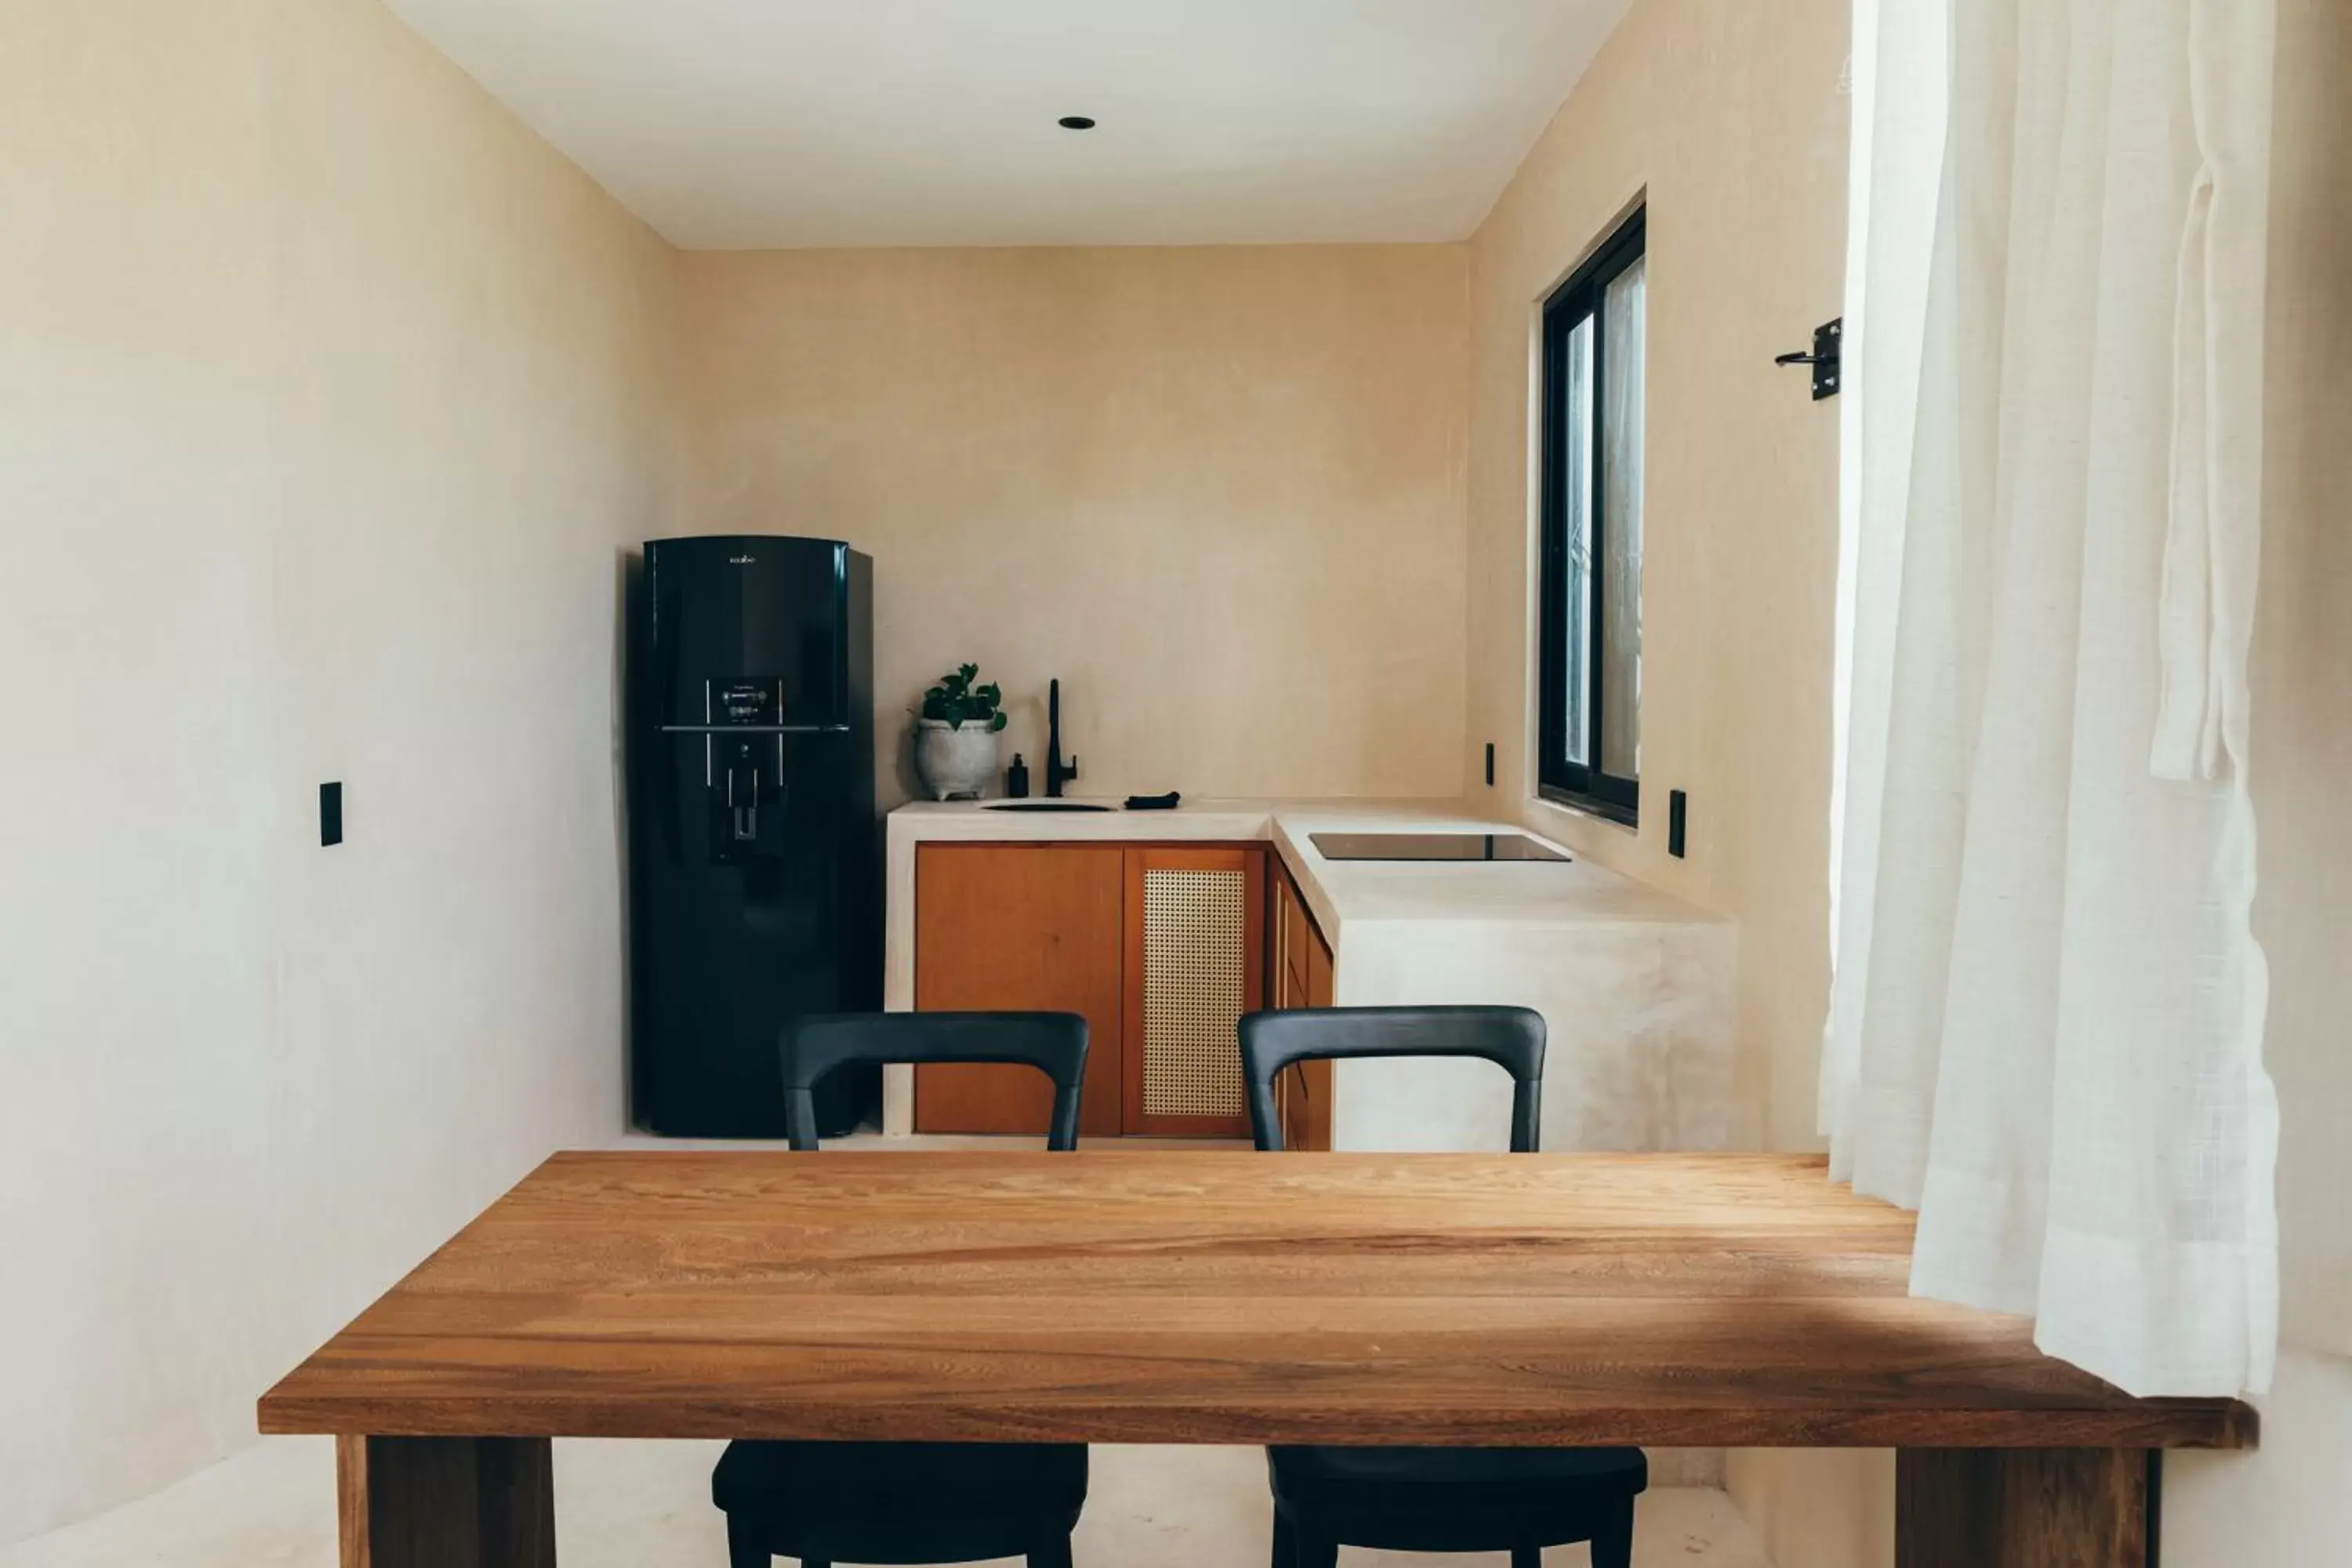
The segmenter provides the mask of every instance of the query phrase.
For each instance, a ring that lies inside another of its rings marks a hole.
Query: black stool
[[[1646,1458],[1638,1447],[1549,1448],[1276,1447],[1267,1451],[1276,1510],[1273,1568],[1334,1568],[1340,1545],[1433,1552],[1510,1552],[1514,1568],[1538,1568],[1545,1546],[1589,1542],[1593,1568],[1630,1568],[1635,1497],[1646,1489]],[[1468,1006],[1294,1010],[1252,1013],[1240,1020],[1240,1045],[1255,1147],[1276,1152],[1283,1146],[1273,1087],[1281,1071],[1298,1061],[1343,1058],[1468,1056],[1498,1062],[1514,1079],[1511,1152],[1537,1150],[1545,1031],[1541,1016],[1522,1007]]]
[[[730,1568],[768,1568],[774,1556],[796,1557],[803,1568],[831,1568],[834,1563],[917,1564],[961,1563],[1024,1554],[1030,1568],[1071,1568],[1070,1539],[1084,1505],[1087,1483],[1087,1448],[1082,1444],[972,1444],[740,1440],[730,1444],[712,1477],[713,1502],[728,1515]],[[863,1015],[806,1017],[787,1027],[782,1047],[790,1139],[795,1151],[818,1148],[813,1089],[828,1071],[845,1063],[989,1062],[1033,1065],[1051,1077],[1056,1092],[1048,1148],[1075,1150],[1087,1041],[1087,1022],[1072,1013]]]

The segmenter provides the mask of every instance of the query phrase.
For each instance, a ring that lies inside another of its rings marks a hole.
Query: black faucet
[[[1062,796],[1064,784],[1078,776],[1077,760],[1073,756],[1066,762],[1062,757],[1059,722],[1059,683],[1057,679],[1049,681],[1049,740],[1045,768],[1045,795],[1049,799]]]

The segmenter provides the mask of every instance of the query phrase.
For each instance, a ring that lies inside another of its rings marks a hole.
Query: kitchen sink
[[[994,811],[1076,813],[1108,812],[1116,808],[1106,805],[1059,801],[1009,801],[990,804],[983,808]]]

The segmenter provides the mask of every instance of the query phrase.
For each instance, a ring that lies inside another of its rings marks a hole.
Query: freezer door
[[[661,728],[728,724],[756,712],[756,721],[800,728],[824,727],[849,722],[847,547],[838,542],[764,536],[728,536],[656,541],[646,545],[647,718]]]

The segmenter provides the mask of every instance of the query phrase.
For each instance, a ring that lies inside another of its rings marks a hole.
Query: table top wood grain
[[[2033,1349],[2027,1321],[1906,1296],[1912,1216],[1829,1184],[1821,1160],[1804,1156],[1336,1154],[1114,1149],[1077,1152],[615,1152],[554,1155],[263,1397],[259,1426],[268,1433],[982,1440],[1953,1447],[2242,1447],[2253,1441],[2254,1413],[2235,1400],[2137,1400]]]

